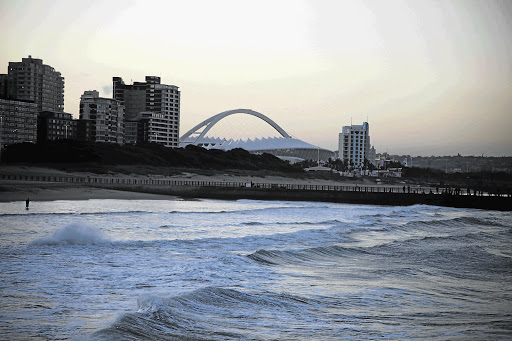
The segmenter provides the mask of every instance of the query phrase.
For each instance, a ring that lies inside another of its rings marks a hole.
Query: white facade
[[[310,160],[326,162],[330,159],[334,158],[334,152],[308,143],[292,137],[273,137],[269,138],[240,140],[213,138],[203,139],[203,143],[197,144],[207,149],[212,149],[229,150],[237,148],[242,148],[254,154],[260,154],[267,153],[283,159],[292,158],[303,160]]]
[[[152,112],[149,128],[149,142],[154,142],[163,144],[168,147],[179,148],[179,133],[180,111],[180,93],[177,86],[162,84],[155,84],[153,89],[153,83],[149,86],[151,87],[150,91],[155,91],[161,98],[156,98],[153,103],[153,98],[151,95],[149,99],[150,106],[149,108]],[[144,118],[145,113],[141,113],[142,117]]]
[[[171,114],[167,113],[159,112],[140,112],[140,119],[147,122],[147,142],[152,143],[157,143],[162,144],[168,147],[178,147],[175,143],[176,137],[178,133],[179,128],[176,121]]]
[[[369,160],[370,148],[369,124],[364,121],[362,125],[343,126],[342,131],[339,135],[339,158],[343,161],[347,161],[349,165],[353,165],[355,167],[360,167],[364,166],[364,161],[365,159]]]
[[[96,142],[106,142],[122,144],[123,142],[124,130],[124,107],[117,100],[108,98],[101,98],[98,91],[93,90],[91,91],[85,91],[80,100],[80,120],[91,120],[91,125],[90,140]]]

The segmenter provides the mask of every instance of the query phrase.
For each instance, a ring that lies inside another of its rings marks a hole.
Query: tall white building
[[[343,126],[342,131],[339,135],[339,158],[343,161],[347,161],[349,165],[353,165],[355,167],[360,167],[364,166],[364,160],[366,159],[370,161],[370,147],[369,125],[366,121],[361,125]]]
[[[95,142],[106,142],[122,144],[124,135],[124,108],[118,100],[107,98],[101,98],[98,91],[94,90],[90,91],[85,91],[80,100],[80,113],[79,120],[90,120],[90,131],[87,135],[86,139]]]

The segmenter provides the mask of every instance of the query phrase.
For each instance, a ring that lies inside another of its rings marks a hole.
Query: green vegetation
[[[106,143],[96,143],[66,140],[59,140],[40,144],[26,143],[11,145],[3,150],[2,163],[46,167],[69,171],[84,171],[101,174],[110,173],[172,175],[190,172],[206,175],[215,175],[220,171],[234,175],[251,175],[256,176],[279,175],[296,178],[312,178],[339,181],[356,181],[370,184],[377,180],[370,177],[356,178],[342,177],[335,173],[315,172],[304,172],[304,168],[317,165],[316,161],[309,160],[292,165],[270,154],[254,155],[242,149],[234,149],[229,151],[211,150],[193,146],[175,149],[165,147],[157,144],[121,145]],[[446,173],[441,169],[415,167],[409,168],[403,167],[402,178],[379,178],[380,182],[388,184],[412,184],[429,185],[433,187],[454,187],[478,189],[489,191],[497,191],[497,189],[508,192],[512,186],[512,176],[509,172],[487,170],[464,173],[460,172]],[[350,167],[339,160],[330,160],[327,166],[337,170],[345,170]],[[388,168],[402,166],[399,162],[387,163]]]
[[[2,157],[2,164],[25,164],[72,168],[76,170],[83,168],[89,169],[93,167],[106,169],[123,166],[167,167],[206,170],[226,170],[230,169],[256,171],[263,170],[290,173],[302,172],[302,170],[270,154],[254,155],[242,149],[234,149],[229,151],[213,150],[207,150],[201,147],[191,146],[175,149],[156,144],[123,145],[65,140],[60,140],[39,144],[23,143],[8,146],[4,151]]]
[[[497,193],[510,193],[512,186],[512,175],[505,172],[495,172],[485,171],[466,173],[447,173],[438,169],[413,167],[409,168],[403,168],[402,179],[423,184],[428,184],[432,186],[447,187],[457,187],[465,189],[468,188],[476,189],[488,192]]]

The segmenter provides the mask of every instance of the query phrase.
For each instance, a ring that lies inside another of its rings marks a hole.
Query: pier
[[[264,200],[309,201],[399,206],[414,205],[418,204],[462,208],[470,208],[507,211],[512,210],[512,195],[508,193],[491,193],[478,191],[442,189],[429,187],[413,188],[396,186],[363,186],[354,184],[342,186],[275,183],[231,182],[160,179],[122,177],[60,176],[10,175],[0,174],[0,180],[73,183],[88,186],[130,191],[170,195],[191,198],[205,198],[231,200],[244,199]]]

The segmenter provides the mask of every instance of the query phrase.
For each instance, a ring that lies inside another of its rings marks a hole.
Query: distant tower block
[[[369,125],[366,121],[361,125],[342,126],[342,131],[339,135],[339,157],[342,161],[346,161],[350,164],[356,167],[363,167],[365,158],[370,161],[370,146]]]
[[[25,101],[30,101],[36,103],[38,112],[43,111],[63,112],[64,108],[64,79],[59,72],[49,65],[45,65],[41,59],[35,59],[30,56],[27,58],[22,58],[22,62],[10,62],[8,67],[7,88],[8,98]]]
[[[131,85],[126,85],[121,77],[113,77],[113,93],[114,99],[118,100],[125,108],[125,143],[157,143],[162,144],[167,147],[179,147],[180,105],[180,92],[178,87],[174,85],[160,84],[160,77],[154,76],[145,76],[145,82],[135,82]]]

